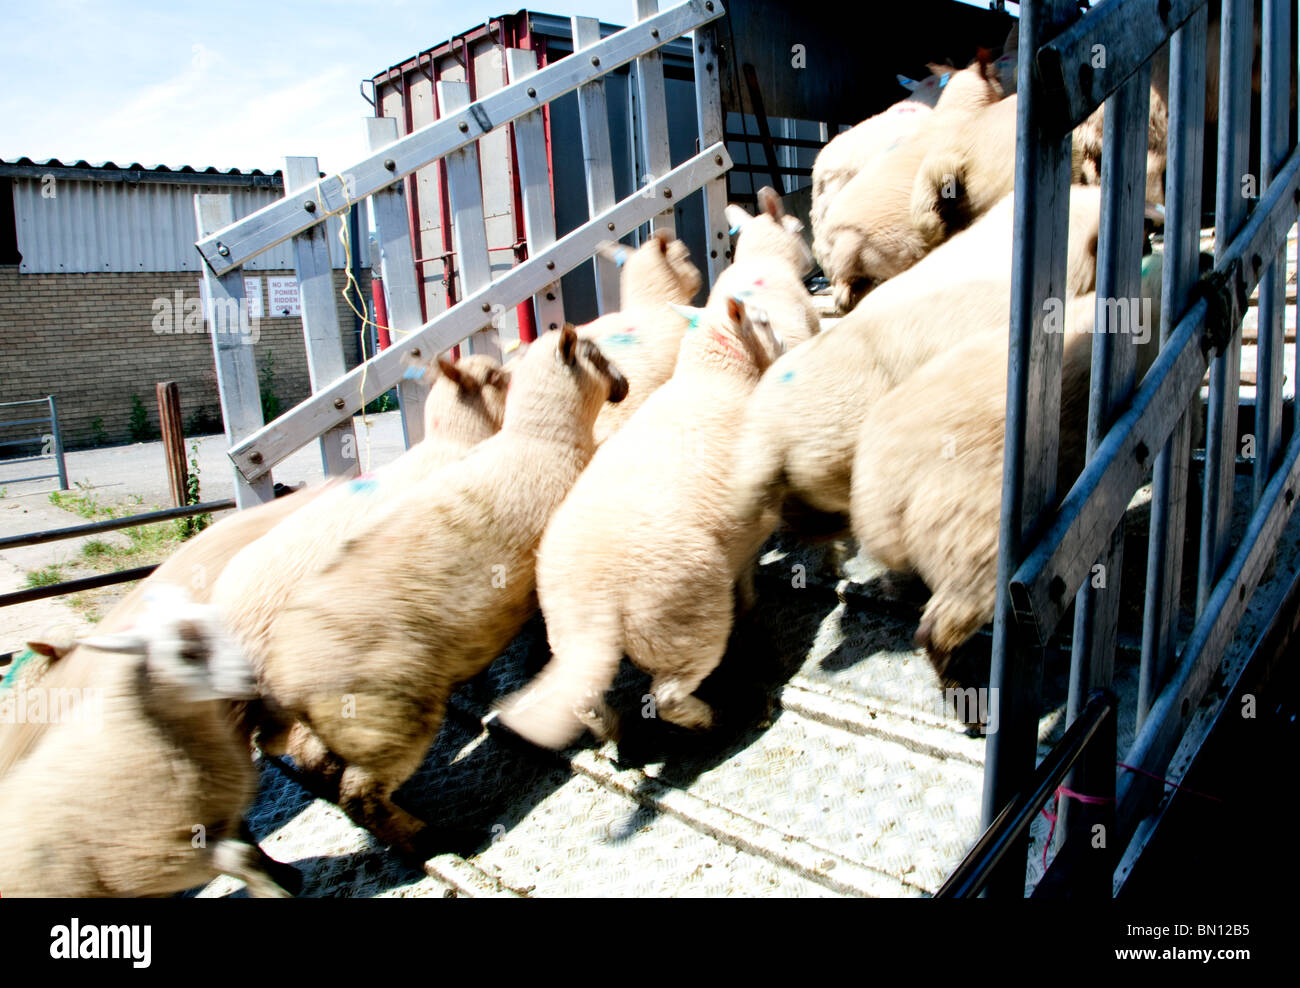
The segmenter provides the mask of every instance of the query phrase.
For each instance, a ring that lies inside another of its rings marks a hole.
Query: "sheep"
[[[926,363],[885,395],[866,416],[858,433],[852,478],[851,513],[853,534],[867,553],[891,570],[918,574],[932,591],[915,637],[942,676],[954,651],[993,617],[1001,504],[1007,373],[1007,335],[1003,328],[978,334]],[[1084,466],[1096,295],[1090,293],[1069,301],[1064,308],[1064,343],[1056,491],[1063,496]],[[1137,378],[1147,371],[1158,350],[1160,264],[1156,254],[1144,265],[1143,296],[1152,300],[1152,315],[1132,341],[1137,347]]]
[[[652,393],[670,377],[687,323],[672,307],[691,303],[703,283],[699,270],[691,263],[686,245],[660,230],[636,251],[619,245],[602,245],[601,252],[620,265],[620,310],[577,328],[580,336],[592,341],[616,359],[629,384],[629,395],[623,402],[605,405],[596,421],[595,434],[598,446],[619,429]]]
[[[911,267],[933,247],[912,224],[910,203],[916,174],[928,151],[954,124],[983,106],[998,102],[1002,94],[985,61],[979,60],[960,72],[954,73],[935,109],[924,122],[846,183],[827,209],[820,229],[816,231],[823,270],[831,284],[837,310],[846,314],[871,288]]]
[[[813,166],[812,203],[810,218],[813,235],[813,252],[819,263],[826,265],[831,244],[826,237],[826,214],[838,193],[855,176],[875,165],[876,161],[927,122],[931,109],[941,102],[947,112],[961,113],[1000,98],[1003,91],[989,69],[987,53],[982,52],[967,70],[960,72],[950,66],[929,64],[931,76],[916,86],[908,97],[832,139],[818,154]]]
[[[466,453],[471,447],[497,432],[502,422],[509,376],[492,357],[466,356],[454,364],[442,357],[431,363],[410,363],[404,373],[411,379],[434,376],[424,410],[426,437],[395,460],[370,475],[335,485],[234,556],[217,579],[212,598],[250,656],[255,668],[260,665],[273,624],[295,586],[322,567],[336,547],[385,507],[390,495],[401,492]]]
[[[733,589],[740,572],[776,523],[765,518],[745,528],[727,513],[725,496],[736,425],[761,372],[782,349],[781,339],[757,311],[732,297],[695,314],[699,326],[686,336],[674,375],[619,434],[601,448],[547,528],[537,559],[538,594],[554,658],[535,681],[500,706],[499,722],[532,743],[561,749],[589,726],[601,738],[617,735],[617,718],[602,700],[624,653],[651,677],[658,717],[695,730],[713,723],[712,709],[692,693],[723,657],[733,618]]]
[[[910,202],[911,223],[932,248],[980,216],[1012,191],[1014,183],[1017,98],[1012,96],[956,119],[944,135],[937,135],[932,148],[923,159],[915,175]]]
[[[1149,90],[1148,131],[1148,144],[1145,195],[1147,203],[1164,205],[1164,189],[1167,155],[1169,114],[1166,95],[1153,80]],[[1100,185],[1105,108],[1104,102],[1074,130],[1073,137],[1074,147],[1080,159],[1083,183],[1091,185]]]
[[[831,514],[845,514],[849,507],[851,466],[858,427],[873,404],[912,370],[982,326],[1005,325],[1009,315],[1013,201],[1009,197],[969,228],[954,236],[910,270],[881,286],[842,322],[777,360],[763,377],[747,405],[741,428],[732,487],[733,509],[740,518],[753,520],[794,494],[810,507]],[[1072,186],[1066,286],[1070,297],[1094,288],[1100,197],[1096,190]]]
[[[6,896],[162,896],[199,885],[223,873],[243,880],[254,896],[285,896],[287,890],[267,870],[268,864],[296,880],[295,870],[270,862],[250,840],[240,822],[256,791],[256,771],[231,716],[231,701],[254,696],[255,683],[245,656],[224,631],[212,606],[195,604],[182,589],[158,584],[132,630],[83,639],[77,651],[93,658],[93,676],[81,679],[81,689],[67,689],[56,664],[35,686],[18,685],[12,704],[30,703],[33,688],[50,697],[45,719],[51,719],[59,702],[58,723],[13,726],[0,737],[2,748],[19,747],[28,728],[40,727],[38,743],[17,762],[0,751],[6,769],[0,776],[0,888]]]
[[[795,217],[786,215],[774,189],[764,186],[756,193],[761,213],[756,217],[750,216],[742,207],[732,204],[726,207],[727,218],[739,231],[732,262],[719,276],[710,294],[709,305],[725,307],[733,296],[740,298],[748,305],[764,312],[771,326],[789,348],[806,341],[820,330],[820,318],[802,278],[813,269],[813,259],[803,236],[803,224]]]
[[[303,580],[273,627],[258,678],[270,712],[258,738],[265,752],[275,755],[294,719],[308,726],[318,742],[316,756],[299,765],[303,772],[337,788],[337,803],[353,820],[402,853],[422,854],[432,833],[415,817],[393,804],[391,795],[419,765],[440,727],[451,690],[493,662],[535,610],[535,553],[545,525],[595,451],[593,425],[603,403],[627,397],[627,381],[595,344],[568,328],[542,335],[515,365],[502,430],[456,462],[397,493],[340,547],[320,573]],[[357,594],[358,573],[386,571],[382,592]]]

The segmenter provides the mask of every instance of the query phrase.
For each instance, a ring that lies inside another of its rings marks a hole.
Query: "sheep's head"
[[[196,604],[182,588],[170,585],[161,585],[150,590],[146,596],[146,607],[134,627],[118,633],[95,635],[79,640],[80,645],[102,651],[140,657],[152,690],[177,702],[197,703],[218,700],[246,700],[258,696],[253,672],[245,654],[225,628],[216,609],[210,605]]]
[[[498,430],[502,424],[510,375],[494,358],[484,355],[469,355],[454,362],[444,356],[437,357],[427,368],[433,377],[425,407],[425,432],[429,435],[465,427],[484,433],[484,437]]]
[[[764,186],[757,194],[760,211],[757,216],[752,216],[740,206],[730,203],[726,208],[726,216],[738,234],[733,258],[738,264],[751,257],[778,258],[790,266],[800,279],[813,269],[813,255],[804,238],[804,224],[796,217],[785,213],[780,198],[772,188]]]
[[[935,109],[946,111],[970,111],[999,101],[1004,95],[991,52],[986,49],[980,49],[975,59],[964,69],[956,71],[949,66],[930,66],[932,72],[941,77],[946,74],[946,81],[942,83]]]
[[[829,232],[830,248],[824,260],[824,271],[832,286],[835,303],[839,313],[846,314],[858,304],[862,298],[882,282],[906,269],[910,265],[899,258],[899,251],[886,249],[875,237],[856,227],[843,227]]]
[[[575,408],[587,422],[593,422],[605,402],[619,403],[628,394],[628,382],[617,366],[607,358],[596,343],[580,336],[572,323],[566,323],[562,329],[547,332],[530,345],[526,353],[513,365],[511,389],[506,408],[505,428],[533,428],[546,422],[559,422]]]
[[[719,302],[715,296],[707,307],[700,309],[681,306],[673,306],[681,315],[690,320],[691,328],[683,342],[683,352],[690,351],[696,354],[708,353],[726,355],[752,364],[760,373],[785,352],[785,341],[773,331],[767,312],[759,306],[747,303],[740,296],[728,295]]]
[[[692,262],[687,246],[665,231],[656,231],[641,247],[633,249],[617,243],[605,242],[598,247],[598,252],[620,267],[620,290],[622,307],[627,308],[635,304],[688,303],[698,292],[702,284],[701,273]]]

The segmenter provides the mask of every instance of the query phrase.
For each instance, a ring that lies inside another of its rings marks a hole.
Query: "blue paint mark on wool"
[[[600,340],[601,345],[634,345],[639,343],[639,339],[631,332],[618,332],[605,337]]]
[[[779,382],[787,382],[793,379],[794,375],[794,370],[786,370],[779,378]]]
[[[379,485],[376,479],[369,477],[353,479],[348,486],[349,492],[355,494],[372,494],[377,490]]]

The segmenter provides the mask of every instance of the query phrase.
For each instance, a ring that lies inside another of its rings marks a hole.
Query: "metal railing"
[[[40,455],[11,458],[0,461],[4,463],[24,463],[39,460],[53,459],[56,467],[55,473],[16,478],[1,478],[0,483],[17,483],[58,477],[60,491],[69,489],[64,451],[58,419],[55,395],[49,395],[44,398],[0,403],[0,408],[7,408],[36,405],[47,405],[48,415],[0,423],[0,429],[7,429],[18,426],[45,424],[49,425],[49,430],[27,438],[13,438],[0,440],[0,449],[41,444],[42,450]]]
[[[63,540],[232,509],[237,505],[231,498],[177,507],[68,527],[0,538],[0,551]],[[0,594],[0,608],[41,599],[142,579],[149,575],[158,566],[149,565]]]
[[[1281,448],[1285,239],[1300,210],[1300,153],[1288,143],[1293,115],[1288,78],[1293,0],[1264,0],[1263,163],[1257,174],[1249,162],[1252,11],[1250,0],[1225,0],[1222,4],[1214,270],[1198,279],[1207,25],[1206,0],[1111,0],[1080,17],[1074,0],[1044,0],[1020,6],[1020,60],[1016,180],[1016,224],[1003,501],[991,687],[1000,694],[1001,729],[988,741],[983,811],[986,826],[994,825],[1034,778],[1043,648],[1073,600],[1075,611],[1068,720],[1078,722],[1090,691],[1110,688],[1116,636],[1125,509],[1150,470],[1154,475],[1136,738],[1126,755],[1095,745],[1081,756],[1069,779],[1072,788],[1114,806],[1115,822],[1106,843],[1123,850],[1118,871],[1145,846],[1137,824],[1153,810],[1157,788],[1271,558],[1300,484],[1300,436]],[[1054,492],[1063,338],[1043,329],[1044,302],[1064,295],[1070,131],[1104,101],[1106,106],[1101,217],[1087,467],[1059,506]],[[1134,381],[1132,348],[1111,321],[1109,299],[1136,297],[1143,204],[1130,190],[1145,186],[1148,91],[1152,56],[1169,40],[1169,132],[1161,354],[1139,385]],[[1248,295],[1260,288],[1257,445],[1250,521],[1238,545],[1229,546],[1236,464],[1241,321]],[[1180,650],[1177,639],[1191,428],[1187,412],[1209,367],[1210,391],[1194,628]],[[989,894],[1023,896],[1028,831],[1019,827],[988,879]],[[1087,804],[1064,797],[1058,848],[1074,852],[1095,820]],[[1254,207],[1242,191],[1246,176],[1259,179]],[[1101,588],[1088,579],[1099,564],[1109,576]],[[1115,762],[1134,768],[1116,783]]]
[[[575,54],[538,69],[534,52],[507,50],[510,84],[472,103],[465,84],[438,82],[442,117],[399,139],[395,119],[367,119],[371,154],[342,172],[320,178],[313,159],[286,159],[286,197],[235,222],[227,196],[195,196],[200,236],[196,246],[205,262],[219,385],[235,471],[236,499],[241,507],[271,499],[271,467],[319,436],[329,475],[356,469],[342,452],[352,438],[351,414],[397,385],[407,445],[422,437],[421,394],[402,374],[403,355],[440,352],[470,337],[470,350],[501,351],[494,330],[483,331],[493,314],[540,295],[553,308],[536,321],[543,328],[557,321],[559,277],[595,256],[600,242],[625,236],[647,222],[671,228],[673,203],[703,187],[709,243],[727,244],[724,173],[733,165],[724,144],[716,44],[710,25],[726,12],[716,0],[689,0],[658,13],[656,0],[637,0],[639,21],[601,40],[595,19],[574,18]],[[313,396],[267,425],[262,420],[252,353],[218,317],[243,306],[242,264],[289,238],[295,242]],[[664,106],[660,48],[693,31],[700,152],[668,169],[667,122],[662,113],[642,113],[643,145],[655,179],[619,202],[614,200],[602,77],[636,60],[643,107]],[[345,375],[337,347],[334,294],[322,255],[324,220],[370,200],[381,256],[383,285],[394,345]],[[444,158],[464,298],[426,323],[420,315],[418,287],[401,178]],[[529,258],[490,281],[476,143],[481,136],[513,122],[521,173]],[[591,219],[556,240],[541,114],[547,103],[576,90],[579,96]],[[711,282],[728,262],[722,247],[707,259]],[[608,299],[616,275],[597,266],[602,297]]]

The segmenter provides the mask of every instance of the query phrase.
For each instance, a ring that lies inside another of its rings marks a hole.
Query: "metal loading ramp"
[[[522,686],[547,657],[540,622],[535,620],[494,665],[455,694],[443,729],[420,772],[399,792],[399,801],[435,825],[472,831],[468,846],[432,857],[422,872],[407,866],[331,804],[314,798],[270,765],[263,765],[262,789],[248,819],[266,852],[303,870],[308,896],[924,896],[935,892],[978,836],[985,739],[946,707],[943,686],[925,657],[910,646],[918,610],[911,602],[885,599],[873,565],[829,546],[789,542],[778,536],[767,548],[758,578],[759,606],[738,627],[724,664],[700,690],[728,720],[712,736],[692,736],[636,715],[648,680],[625,663],[610,700],[624,716],[624,744],[593,747],[589,738],[564,753],[550,754],[485,730],[481,723],[494,700]],[[1240,661],[1270,617],[1300,562],[1300,525],[1294,518],[1280,545],[1275,576],[1261,584],[1224,668]],[[1048,658],[1039,733],[1040,759],[1063,734],[1069,642],[1059,638]],[[1138,662],[1131,620],[1140,614],[1140,586],[1132,612],[1122,619],[1114,689],[1120,696],[1119,751],[1132,742]],[[1041,815],[1035,825],[1027,892],[1038,882],[1049,824]],[[981,634],[961,662],[987,685],[988,639]],[[198,893],[202,896],[245,895],[241,883],[222,877]],[[1132,539],[1145,539],[1141,493],[1127,518]],[[790,586],[795,563],[805,566],[807,586]],[[1239,477],[1238,505],[1248,504],[1249,477]],[[1183,747],[1195,749],[1195,726]]]
[[[407,866],[330,803],[315,798],[268,763],[248,822],[267,853],[302,869],[307,896],[858,896],[913,897],[933,894],[978,838],[986,742],[978,724],[963,721],[988,710],[989,631],[980,632],[950,670],[958,679],[948,689],[911,641],[926,591],[890,587],[878,565],[858,554],[852,541],[812,543],[778,532],[760,556],[757,609],[738,620],[726,659],[699,691],[725,720],[711,735],[694,735],[638,717],[649,680],[625,661],[610,698],[623,717],[624,742],[596,747],[589,736],[564,753],[547,753],[482,727],[494,701],[522,687],[550,657],[539,616],[492,666],[453,695],[444,726],[419,773],[400,790],[398,800],[431,824],[470,832],[459,848],[430,858],[423,871]],[[1114,690],[1119,697],[1118,751],[1125,752],[1134,739],[1150,484],[1134,496],[1124,522],[1127,540]],[[1257,588],[1234,643],[1170,766],[1185,767],[1208,730],[1227,675],[1235,675],[1300,569],[1300,516],[1293,517],[1279,543],[1274,572]],[[1038,735],[1039,761],[1064,734],[1072,620],[1067,616],[1048,650]],[[1033,826],[1026,894],[1040,881],[1050,822],[1041,814]],[[1250,505],[1249,461],[1239,462],[1232,543],[1244,532]],[[240,882],[223,876],[197,893],[204,896],[246,895]],[[1295,232],[1288,243],[1288,318],[1294,314]],[[1194,594],[1194,573],[1184,567],[1184,590]],[[1184,611],[1179,645],[1192,626]],[[1252,327],[1256,300],[1252,297],[1245,322]],[[1287,359],[1286,398],[1294,395]]]

